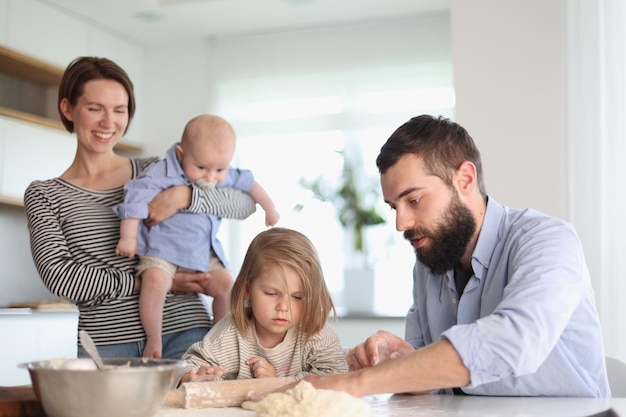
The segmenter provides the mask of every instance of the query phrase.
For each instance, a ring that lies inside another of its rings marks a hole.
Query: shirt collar
[[[169,177],[181,177],[186,179],[184,172],[178,161],[175,150],[176,146],[181,143],[176,143],[169,148],[166,153],[166,175]]]
[[[488,269],[495,247],[499,239],[499,230],[505,213],[504,207],[500,204],[496,202],[493,198],[487,197],[487,205],[485,214],[475,249],[472,256],[472,267],[476,276],[482,278],[484,270]]]

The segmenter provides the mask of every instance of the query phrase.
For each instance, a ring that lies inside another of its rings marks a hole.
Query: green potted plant
[[[338,220],[343,227],[346,233],[348,251],[345,260],[344,277],[346,306],[351,313],[369,313],[373,308],[374,286],[374,272],[368,258],[368,250],[365,231],[368,227],[386,223],[376,206],[379,196],[376,185],[365,185],[362,177],[358,173],[358,165],[346,157],[344,151],[339,151],[343,158],[342,178],[336,181],[321,177],[311,181],[300,179],[300,184],[313,193],[314,198],[331,203],[335,208]]]
[[[300,181],[301,185],[313,192],[315,198],[332,203],[337,212],[337,217],[340,223],[352,237],[352,248],[354,252],[366,255],[367,251],[364,232],[366,227],[384,223],[385,219],[379,214],[376,208],[376,201],[378,197],[378,193],[374,187],[367,188],[359,187],[356,175],[356,167],[345,156],[344,152],[340,151],[344,158],[342,182],[337,186],[332,186],[329,181],[321,177],[309,182],[303,179]]]

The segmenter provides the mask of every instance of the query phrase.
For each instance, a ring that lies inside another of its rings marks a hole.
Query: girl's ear
[[[246,309],[249,309],[250,307],[250,293],[248,288],[246,287],[243,292],[243,304]]]

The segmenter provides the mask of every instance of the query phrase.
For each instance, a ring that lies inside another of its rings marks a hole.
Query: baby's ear
[[[175,147],[175,151],[177,159],[178,159],[179,163],[181,163],[183,156],[183,149],[180,143],[178,143]]]

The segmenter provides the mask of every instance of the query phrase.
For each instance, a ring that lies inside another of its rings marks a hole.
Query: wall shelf
[[[22,198],[0,194],[0,206],[5,206],[22,207],[24,206],[24,202]]]
[[[59,86],[64,70],[44,62],[4,47],[0,46],[0,72],[48,86]]]

